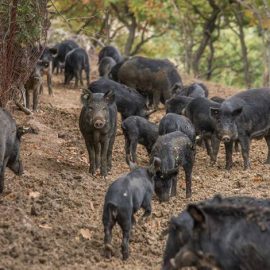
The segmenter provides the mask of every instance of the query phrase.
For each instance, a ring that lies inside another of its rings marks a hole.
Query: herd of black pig
[[[266,163],[270,164],[270,88],[252,89],[240,92],[226,99],[219,97],[208,98],[208,90],[203,84],[197,83],[184,86],[176,68],[168,59],[153,59],[137,56],[129,58],[121,56],[118,50],[111,46],[104,47],[99,54],[99,79],[89,84],[90,65],[87,52],[71,40],[67,40],[50,48],[45,48],[25,87],[26,93],[26,106],[30,104],[29,93],[33,91],[33,110],[37,109],[39,96],[42,91],[42,75],[46,73],[49,94],[53,94],[51,77],[55,70],[58,74],[64,68],[64,83],[68,84],[74,77],[76,88],[79,82],[83,85],[82,71],[85,71],[88,88],[81,94],[82,108],[79,120],[79,127],[84,138],[90,161],[89,173],[95,175],[98,170],[105,179],[112,166],[112,156],[117,126],[117,111],[123,120],[121,125],[125,141],[126,160],[131,171],[121,176],[110,185],[105,196],[102,221],[104,226],[104,254],[108,259],[113,255],[112,238],[112,229],[116,223],[121,227],[123,235],[121,247],[124,261],[129,258],[129,240],[132,228],[136,223],[134,215],[140,208],[145,209],[141,220],[145,221],[151,214],[152,195],[156,194],[160,202],[168,202],[171,196],[176,196],[178,172],[180,167],[184,169],[186,184],[186,198],[192,197],[192,170],[194,165],[197,146],[205,147],[212,164],[216,162],[220,144],[224,142],[226,159],[225,169],[231,169],[233,152],[240,145],[245,169],[250,168],[249,153],[251,139],[265,138],[268,148]],[[270,200],[247,197],[238,197],[224,198],[217,196],[195,204],[190,204],[177,216],[171,218],[167,231],[168,237],[163,259],[162,269],[166,270],[194,266],[200,269],[270,269],[270,208]],[[0,136],[0,193],[4,188],[4,174],[6,166],[19,176],[23,171],[22,163],[20,159],[20,139],[23,134],[34,130],[18,127],[8,111],[0,110],[1,127]],[[137,166],[136,144],[144,145],[149,155],[149,165],[145,167]],[[158,125],[148,120],[149,115],[156,111],[160,102],[165,103],[166,113]]]

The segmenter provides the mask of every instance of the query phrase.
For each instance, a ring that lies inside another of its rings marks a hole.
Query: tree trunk
[[[110,13],[107,11],[106,10],[105,16],[103,20],[99,30],[95,35],[93,41],[93,45],[95,48],[98,44],[97,40],[102,39],[100,40],[104,40],[106,41],[108,33],[110,30],[108,24],[109,19],[110,17]],[[106,35],[104,35],[104,31],[106,31]]]
[[[210,52],[210,53],[207,60],[208,64],[206,77],[208,81],[209,80],[210,80],[212,75],[213,67],[212,68],[213,63],[214,55],[215,52],[213,44],[213,40],[210,40],[209,46]]]
[[[239,30],[239,34],[238,34],[240,42],[243,62],[244,78],[246,86],[249,88],[251,87],[251,78],[250,73],[248,56],[247,47],[245,41],[245,36],[243,26],[243,14],[241,10],[240,9],[240,5],[238,4],[237,6],[237,10],[234,10],[235,17],[238,25]]]
[[[203,38],[200,43],[200,45],[195,54],[193,60],[192,66],[193,72],[195,77],[198,77],[199,73],[199,66],[201,58],[208,44],[212,34],[216,28],[216,27],[215,23],[221,11],[220,7],[216,5],[214,0],[208,0],[208,1],[212,8],[212,12],[210,17],[207,19],[204,25]]]
[[[129,56],[131,52],[131,51],[135,38],[136,31],[137,25],[136,19],[133,14],[131,17],[131,23],[128,27],[128,31],[129,31],[127,40],[125,45],[124,54],[127,56]]]
[[[270,32],[269,30],[265,30],[268,32],[263,35],[265,35],[264,50],[264,66],[263,83],[264,87],[266,87],[270,88]]]
[[[184,22],[182,28],[183,37],[182,42],[184,45],[184,65],[185,71],[189,74],[190,74],[192,66],[192,53],[194,45],[194,39],[193,34],[194,34],[193,30],[193,26],[192,22],[189,21],[189,19],[183,18]]]

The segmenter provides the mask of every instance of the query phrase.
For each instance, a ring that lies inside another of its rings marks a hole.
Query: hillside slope
[[[79,89],[64,89],[61,75],[54,77],[54,97],[49,97],[46,90],[41,99],[40,111],[32,116],[27,116],[19,111],[14,111],[14,116],[19,124],[31,125],[39,129],[39,135],[27,135],[23,137],[21,155],[25,169],[24,176],[18,177],[7,171],[4,194],[0,196],[0,269],[6,269],[139,269],[160,269],[165,240],[162,236],[162,231],[166,228],[169,218],[185,207],[187,203],[194,202],[211,197],[217,193],[224,195],[249,195],[259,197],[269,197],[269,189],[270,177],[269,166],[263,164],[266,157],[267,144],[263,141],[253,141],[251,149],[251,159],[252,169],[248,171],[243,171],[241,153],[234,153],[234,169],[229,173],[224,170],[224,151],[222,145],[216,166],[211,166],[204,149],[198,148],[193,177],[193,197],[189,200],[185,199],[184,182],[184,174],[180,171],[177,197],[171,199],[169,203],[159,204],[155,196],[153,200],[153,215],[147,223],[135,226],[133,238],[130,244],[131,257],[127,262],[122,262],[120,252],[121,234],[118,227],[113,231],[113,246],[115,250],[115,256],[109,261],[102,256],[103,250],[103,229],[101,220],[104,195],[109,184],[121,174],[128,172],[124,154],[124,139],[119,128],[113,152],[113,168],[107,183],[98,176],[93,178],[88,172],[88,158],[85,145],[78,127],[78,121],[81,105],[79,100],[80,94]],[[232,94],[237,89],[228,89],[217,84],[207,83],[211,95],[227,96]],[[146,152],[139,146],[138,155],[140,165],[147,165],[148,159]],[[157,122],[165,114],[162,109],[150,117],[152,121]],[[189,78],[184,77],[184,83],[191,82]],[[92,79],[96,78],[96,69],[92,74]]]

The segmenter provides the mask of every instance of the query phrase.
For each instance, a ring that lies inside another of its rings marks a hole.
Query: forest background
[[[181,71],[197,78],[215,81],[220,83],[242,87],[253,87],[270,86],[270,0],[161,0],[71,0],[53,0],[51,8],[52,12],[51,17],[54,28],[62,28],[77,34],[83,34],[89,37],[92,41],[93,46],[98,47],[110,44],[116,45],[125,56],[132,56],[137,54],[155,58],[168,58],[176,63]]]

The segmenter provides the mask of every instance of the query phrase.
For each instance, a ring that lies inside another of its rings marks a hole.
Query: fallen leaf
[[[91,235],[89,229],[80,229],[80,234],[81,234],[83,238],[90,240],[91,239]]]
[[[256,182],[262,182],[263,180],[263,179],[262,175],[256,175],[255,177],[254,175],[253,181]]]
[[[94,202],[90,201],[90,208],[93,212],[94,210],[94,208],[93,203]]]
[[[32,198],[38,198],[41,194],[38,192],[32,191],[29,193],[29,197]]]
[[[39,227],[45,229],[52,229],[52,227],[46,224],[40,224]]]

